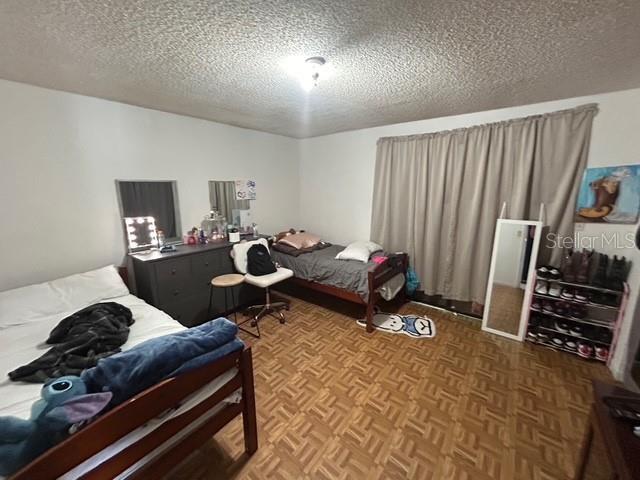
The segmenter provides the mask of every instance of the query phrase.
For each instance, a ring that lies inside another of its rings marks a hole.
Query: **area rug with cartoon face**
[[[391,333],[401,333],[409,336],[413,338],[433,338],[436,333],[435,324],[430,318],[413,315],[406,315],[383,313],[376,313],[373,317],[372,322],[375,328],[381,331]],[[366,319],[356,321],[361,326],[366,327]]]

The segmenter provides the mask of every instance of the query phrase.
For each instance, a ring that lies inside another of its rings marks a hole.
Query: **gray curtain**
[[[249,209],[250,205],[249,200],[237,200],[236,198],[235,181],[209,181],[209,191],[211,208],[218,211],[225,216],[228,223],[232,223],[232,209]]]
[[[572,236],[574,208],[582,172],[586,165],[593,117],[597,112],[597,106],[592,104],[569,110],[444,132],[379,139],[377,146],[371,237],[390,251],[407,251],[427,295],[441,295],[448,299],[484,303],[495,226],[503,201],[508,203],[507,217],[515,219],[538,219],[540,203],[546,206],[546,222],[551,232]],[[542,260],[558,264],[560,251],[542,253]]]

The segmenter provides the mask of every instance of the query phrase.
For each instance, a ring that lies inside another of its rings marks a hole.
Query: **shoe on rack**
[[[535,287],[534,291],[539,294],[546,295],[548,294],[548,281],[538,280]]]
[[[569,309],[568,315],[572,317],[578,319],[582,319],[586,316],[587,312],[585,307],[580,305],[572,305]]]
[[[579,283],[588,284],[589,276],[591,268],[591,264],[594,254],[594,250],[583,249],[576,271],[576,281]]]
[[[605,288],[607,284],[607,276],[609,260],[608,256],[604,254],[598,254],[598,264],[592,283],[595,286]]]
[[[531,309],[537,311],[541,311],[542,309],[542,305],[540,300],[536,298],[535,297],[532,301],[531,305]]]
[[[566,282],[576,282],[576,275],[575,273],[577,261],[577,253],[570,248],[564,250],[563,254],[562,265],[562,276]]]
[[[599,341],[601,342],[611,344],[613,335],[611,331],[605,328],[601,328],[594,338]]]
[[[563,322],[556,322],[555,325],[555,330],[556,330],[561,333],[565,334],[569,333],[569,325]]]
[[[545,343],[547,343],[549,340],[549,336],[547,333],[541,332],[539,331],[537,334],[537,338],[538,342]]]
[[[565,316],[569,315],[570,307],[569,303],[563,302],[556,302],[554,306],[554,312],[556,315]]]
[[[545,301],[542,305],[542,311],[548,313],[554,313],[554,306],[552,302]]]
[[[581,327],[576,325],[577,326],[572,326],[569,331],[570,334],[574,336],[580,337],[583,336],[583,331]]]
[[[595,355],[598,360],[602,361],[606,361],[608,358],[609,352],[608,348],[598,346],[600,347],[596,347],[595,351]]]
[[[564,343],[562,339],[559,337],[553,337],[552,340],[553,345],[560,347],[562,347]]]
[[[572,288],[567,287],[562,290],[561,297],[568,300],[573,300],[574,298],[574,289]]]
[[[549,277],[549,270],[546,266],[542,266],[537,269],[537,275],[538,279],[548,279]]]
[[[560,297],[562,292],[561,288],[558,284],[554,283],[551,283],[548,289],[548,295],[556,297]]]
[[[618,307],[620,304],[620,296],[615,294],[609,294],[605,293],[601,295],[601,301],[600,303],[604,305]]]
[[[588,300],[587,296],[586,295],[583,291],[577,290],[576,290],[574,294],[574,300],[580,302],[584,302],[585,304]]]
[[[575,341],[571,340],[567,340],[564,345],[567,349],[575,351],[577,349],[577,345]]]
[[[624,282],[626,281],[628,272],[626,259],[623,257],[619,259],[615,255],[613,259],[607,282],[610,288],[621,291],[624,290]]]
[[[534,329],[530,329],[527,333],[527,339],[533,342],[537,342],[538,341],[538,337],[537,333]]]
[[[593,292],[588,295],[588,299],[589,303],[598,304],[602,304],[603,302],[602,298],[603,294],[599,292]]]
[[[594,350],[593,346],[591,344],[584,342],[579,342],[578,345],[578,353],[581,357],[589,359],[593,356]]]
[[[548,278],[552,280],[561,280],[562,276],[560,270],[554,267],[547,267],[549,273]]]

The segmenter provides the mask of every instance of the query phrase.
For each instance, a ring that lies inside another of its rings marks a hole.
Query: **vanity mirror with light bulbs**
[[[532,284],[534,277],[537,258],[543,224],[539,221],[533,221],[498,219],[496,226],[491,264],[482,323],[483,330],[494,334],[521,341],[524,339],[528,316],[527,308],[531,300]]]

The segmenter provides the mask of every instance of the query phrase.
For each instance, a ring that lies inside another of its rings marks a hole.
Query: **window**
[[[120,205],[121,217],[137,217],[150,216],[154,217],[157,229],[163,231],[167,241],[175,241],[180,239],[181,232],[178,207],[176,181],[125,181],[116,181]]]

